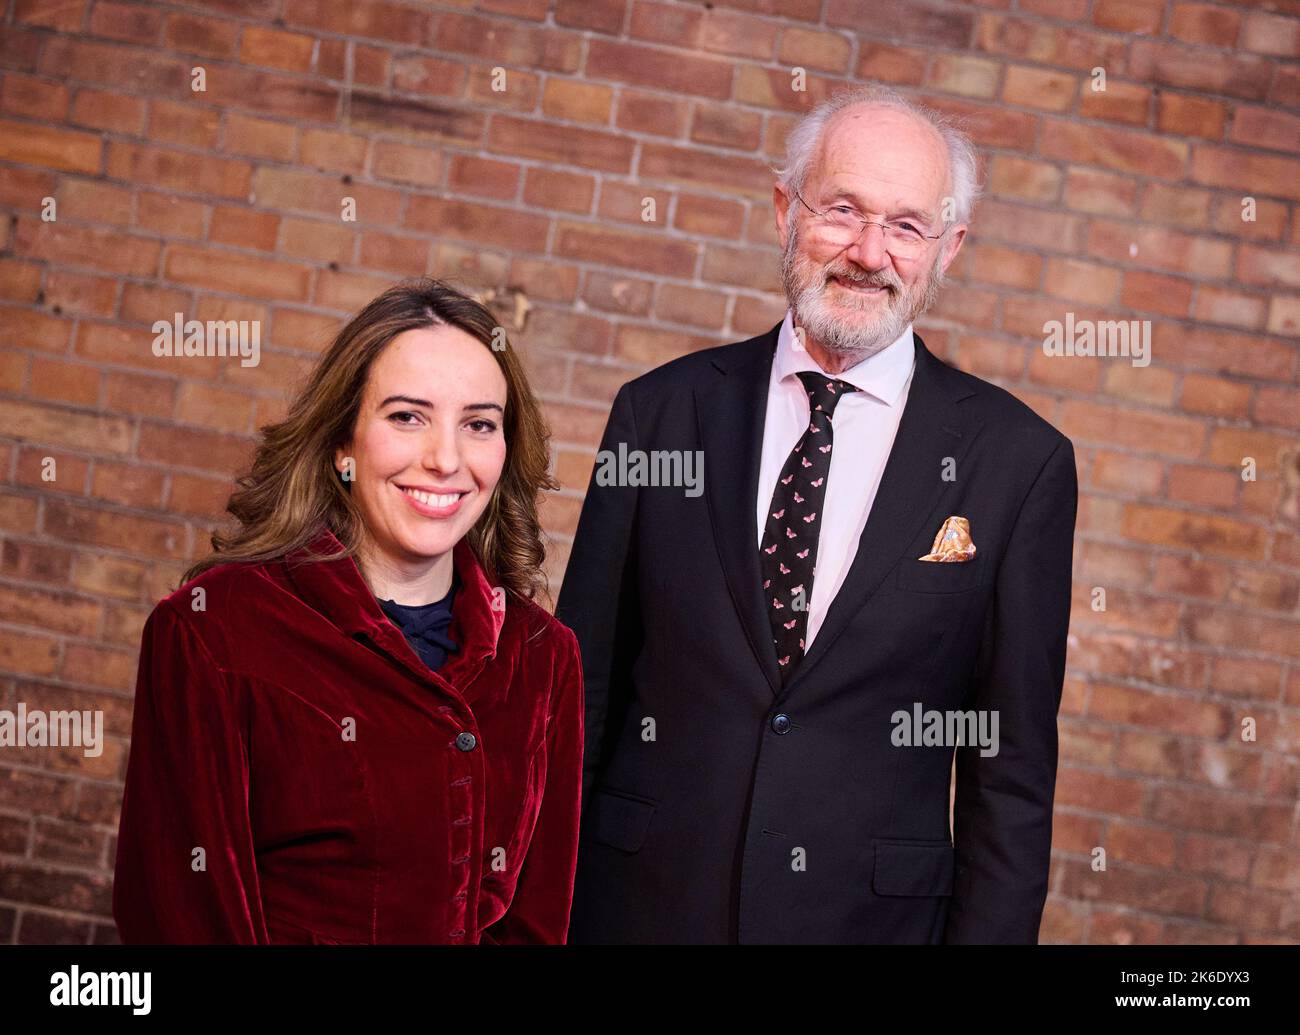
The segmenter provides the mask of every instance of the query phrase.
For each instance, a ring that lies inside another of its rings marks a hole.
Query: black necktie
[[[788,683],[804,654],[808,604],[812,593],[822,513],[833,445],[832,413],[843,394],[858,390],[855,386],[816,372],[799,372],[798,376],[809,394],[810,424],[783,465],[767,515],[761,550],[763,585],[783,687]]]

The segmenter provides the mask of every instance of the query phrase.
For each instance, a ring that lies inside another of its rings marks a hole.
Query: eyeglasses
[[[882,223],[864,219],[855,209],[846,205],[836,205],[823,212],[813,209],[796,189],[795,195],[814,217],[813,234],[825,244],[841,249],[855,242],[867,226],[874,225],[881,228],[887,250],[897,258],[912,259],[921,255],[928,247],[928,242],[939,239],[946,231],[933,235],[924,234],[913,222],[903,219]]]

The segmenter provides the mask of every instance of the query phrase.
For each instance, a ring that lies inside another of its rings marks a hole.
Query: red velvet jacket
[[[583,733],[582,669],[575,636],[541,607],[513,596],[495,609],[493,589],[468,543],[461,541],[452,555],[460,581],[450,634],[459,647],[437,673],[428,669],[380,608],[353,560],[227,564],[210,569],[160,602],[145,624],[117,855],[112,909],[125,943],[562,943],[567,930],[577,849]],[[324,531],[310,547],[317,555],[342,548],[333,534]],[[193,609],[198,587],[206,595],[206,610]]]

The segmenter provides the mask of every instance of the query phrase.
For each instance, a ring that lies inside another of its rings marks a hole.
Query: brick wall
[[[506,315],[528,307],[516,338],[553,423],[561,492],[545,502],[556,588],[610,400],[621,382],[680,353],[762,332],[782,315],[769,171],[797,114],[847,80],[886,80],[962,119],[984,151],[989,191],[937,310],[922,323],[928,344],[957,365],[1008,387],[1075,440],[1081,477],[1075,612],[1064,701],[1054,864],[1044,941],[1300,941],[1300,410],[1296,339],[1300,294],[1300,0],[1252,4],[1130,0],[987,0],[977,3],[823,0],[486,0],[432,4],[386,0],[216,0],[162,4],[91,0],[4,0],[0,42],[0,540],[0,707],[103,708],[109,739],[99,759],[74,751],[0,749],[0,942],[111,942],[110,880],[139,636],[146,614],[205,545],[259,425],[274,419],[341,319],[400,276],[429,272],[494,295]],[[152,357],[150,324],[180,311],[195,317],[262,321],[261,364]],[[1041,347],[1044,323],[1075,317],[1152,320],[1154,360],[1144,369],[1122,360],[1049,359]],[[1094,846],[1108,851],[1104,875],[1089,867]],[[1242,480],[1242,458],[1256,459],[1258,480]],[[1242,719],[1256,720],[1258,740],[1242,741]],[[1093,587],[1106,589],[1106,611],[1092,610]]]

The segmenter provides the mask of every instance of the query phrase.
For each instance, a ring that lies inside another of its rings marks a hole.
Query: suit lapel
[[[780,324],[766,334],[724,350],[712,360],[715,375],[711,383],[697,384],[694,390],[698,432],[705,458],[705,494],[713,530],[729,592],[757,662],[775,695],[781,684],[762,594],[756,519],[757,486],[770,375]]]
[[[706,459],[705,494],[726,583],[751,649],[775,696],[788,696],[825,655],[852,616],[863,608],[953,483],[942,481],[944,459],[952,456],[959,477],[963,459],[979,428],[978,420],[962,413],[957,403],[975,393],[930,351],[915,333],[916,366],[895,439],[850,569],[800,667],[783,695],[762,591],[756,520],[756,498],[770,373],[780,325],[765,335],[724,351],[712,360],[717,377],[694,388],[698,431]]]
[[[865,605],[917,535],[942,498],[956,484],[942,479],[945,458],[954,458],[956,477],[962,476],[962,460],[979,430],[979,421],[956,405],[974,393],[963,380],[928,351],[919,335],[915,335],[916,365],[899,426],[851,566],[812,644],[786,690],[787,695],[806,679],[848,623]]]

